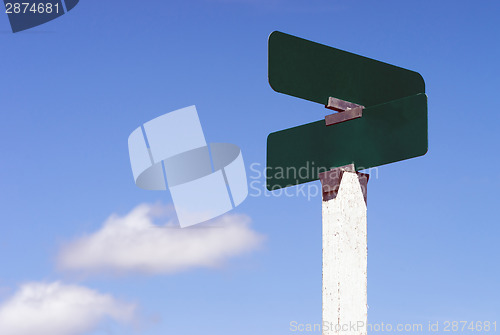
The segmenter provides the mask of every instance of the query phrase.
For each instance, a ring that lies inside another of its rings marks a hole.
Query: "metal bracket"
[[[328,105],[325,108],[334,110],[338,112],[338,113],[331,114],[326,116],[325,119],[326,126],[340,123],[354,119],[362,117],[362,110],[366,107],[354,103],[338,99],[333,97],[329,97]]]
[[[355,169],[354,164],[350,164],[348,165],[332,169],[329,171],[323,172],[319,174],[319,178],[322,184],[322,189],[323,201],[327,201],[336,198],[344,172],[353,172],[357,174],[361,187],[365,202],[367,205],[367,184],[369,179],[369,175],[364,173],[356,172]]]

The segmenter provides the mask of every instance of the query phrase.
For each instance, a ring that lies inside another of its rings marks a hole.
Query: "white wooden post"
[[[355,172],[352,165],[323,173],[320,177],[323,184],[323,200],[322,204],[323,230],[322,234],[323,242],[323,278],[322,299],[323,335],[341,334],[346,335],[356,334],[367,335],[367,221],[366,188],[368,176]]]

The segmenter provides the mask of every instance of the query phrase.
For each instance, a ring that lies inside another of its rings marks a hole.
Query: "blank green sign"
[[[358,55],[320,44],[280,32],[274,31],[269,38],[268,75],[270,85],[275,91],[326,105],[329,97],[333,97],[368,107],[425,92],[424,80],[419,73],[381,62]]]
[[[269,38],[269,83],[275,91],[326,105],[331,97],[365,106],[362,117],[333,125],[327,126],[323,120],[269,134],[267,144],[267,188],[271,190],[317,180],[319,173],[341,166],[354,163],[357,171],[423,155],[428,151],[427,118],[427,98],[423,79],[419,73],[279,32],[273,32]]]
[[[307,182],[318,179],[318,173],[349,164],[355,163],[356,171],[424,155],[427,151],[428,146],[427,127],[427,96],[423,93],[371,107],[365,109],[361,118],[330,126],[325,126],[325,119],[293,128],[271,133],[267,140],[267,189],[272,190]]]

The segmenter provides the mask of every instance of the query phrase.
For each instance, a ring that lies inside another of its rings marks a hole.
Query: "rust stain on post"
[[[337,197],[338,192],[340,185],[344,172],[352,172],[357,174],[363,194],[366,205],[367,201],[367,184],[369,179],[369,175],[364,173],[356,172],[355,169],[354,164],[350,164],[345,166],[339,167],[319,174],[319,178],[321,182],[322,186],[323,201],[328,201]]]

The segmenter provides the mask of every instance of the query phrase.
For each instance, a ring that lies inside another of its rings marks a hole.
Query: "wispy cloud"
[[[129,322],[134,318],[136,305],[119,302],[109,295],[105,295],[85,287],[73,285],[65,285],[59,282],[49,283],[38,283],[34,282],[25,284],[9,299],[0,305],[0,334],[11,335],[31,335],[35,334],[66,335],[75,335],[84,333],[95,329],[103,319],[109,318],[121,322]]]
[[[158,213],[169,213],[164,208],[152,205],[144,204],[138,206],[125,216],[111,215],[104,223],[101,229],[89,235],[81,237],[67,244],[62,248],[58,258],[58,264],[62,269],[87,273],[122,273],[135,272],[155,274],[160,273],[173,273],[197,267],[218,267],[230,258],[254,250],[260,246],[263,240],[263,236],[249,228],[250,220],[249,216],[238,214],[226,214],[214,220],[208,225],[198,225],[191,228],[182,229],[173,223],[173,219],[167,220],[163,225],[156,225],[154,221],[158,217]]]

